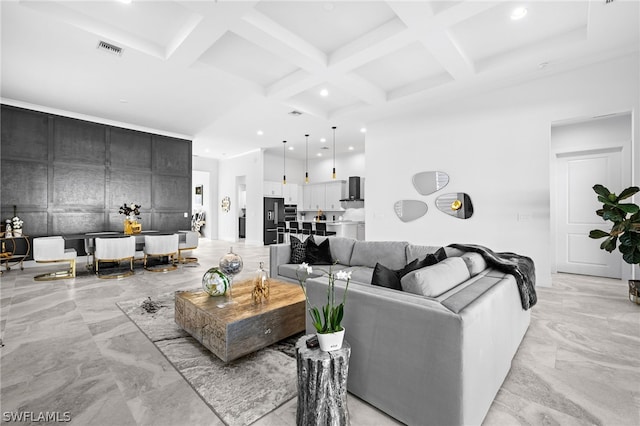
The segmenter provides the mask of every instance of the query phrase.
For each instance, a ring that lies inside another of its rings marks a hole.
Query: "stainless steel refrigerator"
[[[264,227],[263,240],[265,245],[275,244],[278,243],[277,226],[279,222],[285,222],[284,203],[284,198],[280,198],[264,197]]]

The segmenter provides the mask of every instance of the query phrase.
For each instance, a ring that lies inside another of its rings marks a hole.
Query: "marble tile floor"
[[[89,275],[80,263],[80,276],[74,280],[35,282],[33,276],[52,268],[13,269],[0,277],[0,336],[4,345],[0,350],[0,422],[6,423],[6,412],[50,412],[69,413],[72,425],[219,425],[223,424],[154,346],[118,308],[116,302],[199,286],[203,273],[227,252],[231,243],[202,239],[195,254],[199,257],[199,265],[182,267],[171,273],[152,273],[138,269],[133,277],[121,280],[101,280]],[[639,425],[640,419],[640,306],[628,302],[626,283],[618,280],[562,274],[554,275],[552,288],[538,288],[539,301],[532,313],[532,323],[513,362],[511,370],[484,421],[484,425],[586,425]],[[354,396],[348,395],[352,425],[393,425],[397,422]],[[268,266],[268,247],[233,243],[234,251],[243,257],[244,269],[238,279],[251,277],[261,260]],[[295,398],[253,424],[260,426],[295,425]]]

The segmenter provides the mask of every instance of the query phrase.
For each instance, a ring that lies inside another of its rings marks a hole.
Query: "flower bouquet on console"
[[[336,350],[341,348],[344,337],[345,329],[340,325],[343,318],[348,288],[351,277],[351,271],[348,272],[343,270],[337,272],[333,272],[333,265],[330,266],[328,271],[320,269],[328,277],[329,281],[327,293],[327,302],[322,308],[322,315],[320,309],[310,303],[305,287],[306,280],[313,271],[313,268],[307,263],[302,263],[296,273],[298,278],[299,283],[304,293],[307,305],[312,322],[317,331],[317,335],[321,350],[326,351]],[[335,279],[346,281],[346,285],[341,304],[336,304],[335,295]]]
[[[127,217],[124,222],[124,233],[129,235],[132,234],[136,234],[141,232],[141,225],[138,221],[140,218],[140,210],[139,210],[142,206],[138,204],[132,203],[129,205],[125,204],[119,208],[119,214],[123,214]]]

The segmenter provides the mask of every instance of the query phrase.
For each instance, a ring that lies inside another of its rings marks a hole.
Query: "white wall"
[[[512,251],[532,257],[536,264],[538,285],[550,286],[550,131],[552,122],[578,117],[590,117],[614,112],[633,111],[635,159],[635,178],[640,177],[638,147],[639,73],[637,54],[480,95],[406,116],[368,124],[366,159],[366,207],[367,240],[404,240],[420,244],[443,245],[455,242],[481,244],[498,251]],[[438,195],[446,192],[467,192],[471,197],[476,211],[470,220],[460,220],[437,211],[433,202]],[[438,193],[428,196],[419,196],[410,180],[414,173],[438,169],[450,175],[450,184]],[[402,223],[394,214],[393,203],[403,199],[426,200],[430,211],[422,218],[410,223]],[[526,221],[517,220],[521,214],[531,219]]]
[[[204,157],[192,156],[192,193],[196,185],[203,184],[203,209],[206,213],[205,219],[206,223],[202,229],[202,233],[205,238],[214,239],[218,239],[218,211],[217,207],[218,193],[218,182],[219,164],[218,160]],[[194,210],[198,207],[193,205]],[[208,179],[205,183],[204,179]]]
[[[251,244],[262,244],[263,240],[263,153],[257,150],[244,155],[220,161],[219,166],[219,178],[217,206],[219,206],[223,197],[230,196],[232,208],[227,214],[219,209],[218,232],[219,239],[236,242],[238,238],[238,217],[236,208],[239,203],[237,185],[246,185],[246,237],[245,242]]]

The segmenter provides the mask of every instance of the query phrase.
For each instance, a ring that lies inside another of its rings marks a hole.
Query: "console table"
[[[26,235],[20,235],[22,236],[8,237],[4,236],[0,238],[0,265],[4,263],[5,268],[8,272],[11,268],[11,264],[15,265],[20,264],[21,270],[24,270],[23,261],[29,256],[31,247],[30,246],[30,238]],[[19,248],[17,243],[19,240],[23,240],[25,244],[20,244]]]

